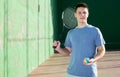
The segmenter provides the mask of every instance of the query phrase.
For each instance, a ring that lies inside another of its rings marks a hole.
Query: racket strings
[[[74,14],[74,9],[72,8],[68,8],[62,13],[63,25],[64,26],[70,29],[73,28],[75,28],[77,26],[77,22],[75,17]]]

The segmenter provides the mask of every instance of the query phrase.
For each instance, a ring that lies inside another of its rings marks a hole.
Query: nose
[[[82,13],[81,12],[81,16],[84,16],[86,14]]]

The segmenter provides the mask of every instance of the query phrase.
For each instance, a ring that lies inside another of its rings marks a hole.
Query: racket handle
[[[53,46],[54,50],[58,45],[58,41],[56,46]]]
[[[57,46],[53,46],[54,50]]]

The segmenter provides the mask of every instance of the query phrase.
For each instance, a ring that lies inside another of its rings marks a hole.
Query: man
[[[75,8],[75,16],[77,20],[78,24],[79,25],[75,28],[69,31],[66,38],[65,43],[65,48],[60,48],[60,43],[59,41],[55,41],[53,44],[53,46],[56,46],[55,50],[59,52],[60,54],[65,55],[70,55],[70,61],[69,66],[67,70],[67,77],[97,77],[97,68],[96,61],[103,57],[105,53],[105,45],[104,47],[105,42],[101,33],[99,29],[99,28],[93,26],[87,23],[87,19],[89,15],[88,8],[87,4],[85,3],[82,3],[78,4]],[[86,59],[86,57],[90,58],[90,59],[89,63],[84,63],[83,61],[85,57]]]

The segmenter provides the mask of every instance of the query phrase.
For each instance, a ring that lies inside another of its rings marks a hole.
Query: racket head
[[[62,13],[63,26],[64,26],[69,29],[73,29],[74,28],[77,26],[77,21],[74,15],[74,13],[75,9],[73,8],[69,7],[65,9]]]
[[[68,29],[72,29],[76,27],[77,25],[77,21],[74,15],[74,9],[70,7],[69,7],[65,9],[62,13],[63,26],[64,26],[60,35],[58,39],[58,40],[62,40],[60,39],[63,38],[63,35],[66,30],[65,31],[64,27]],[[57,46],[53,46],[54,50]],[[62,42],[61,44],[63,44]]]

